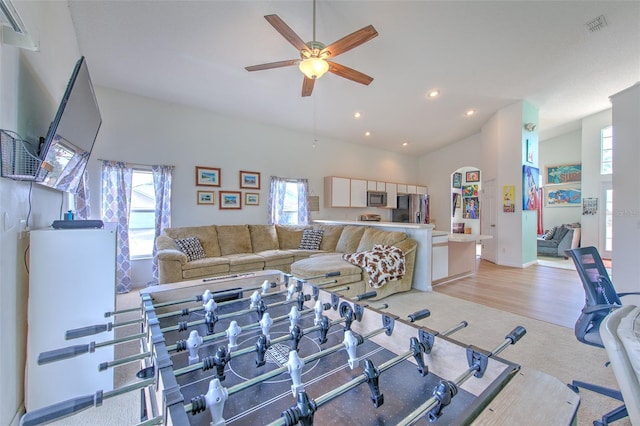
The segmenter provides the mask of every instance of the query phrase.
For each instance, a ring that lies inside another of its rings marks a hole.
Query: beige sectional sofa
[[[334,278],[337,282],[326,287],[350,287],[342,295],[350,297],[370,291],[376,290],[378,299],[394,293],[411,289],[417,243],[403,232],[387,231],[367,226],[315,225],[305,226],[246,225],[216,225],[168,228],[156,240],[157,257],[160,284],[262,270],[280,270],[300,278],[308,278],[339,270],[341,275]],[[405,272],[403,278],[390,281],[377,289],[372,288],[369,284],[369,276],[364,269],[342,259],[342,254],[371,250],[377,243],[400,248],[404,254]],[[176,240],[196,237],[204,252],[202,258],[189,261],[186,254],[177,247]],[[300,249],[304,229],[322,230],[322,238],[318,250]],[[316,279],[309,282],[325,282],[329,279]]]

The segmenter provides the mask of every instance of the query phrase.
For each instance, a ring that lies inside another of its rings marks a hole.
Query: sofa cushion
[[[272,268],[276,266],[283,265],[288,265],[293,263],[294,257],[293,253],[289,251],[281,250],[266,250],[264,251],[253,253],[263,258],[265,268]]]
[[[337,254],[333,253],[324,255],[316,256],[294,262],[291,266],[291,271],[296,277],[303,278],[318,276],[331,272],[340,272],[339,278],[341,278],[343,283],[350,282],[354,282],[360,280],[362,273],[362,269],[342,259],[342,254]],[[321,280],[326,282],[326,277]]]
[[[324,231],[315,229],[304,229],[302,237],[298,249],[311,250],[319,250],[323,236]]]
[[[547,240],[549,240],[553,238],[554,234],[556,231],[557,227],[554,227],[544,232],[543,236],[542,234],[542,239]]]
[[[191,279],[206,276],[214,276],[224,274],[229,272],[229,262],[226,258],[218,257],[207,257],[184,264],[182,268],[182,279]]]
[[[175,239],[176,247],[181,251],[187,256],[187,261],[190,262],[206,257],[206,255],[200,241],[197,237],[188,237],[186,238]]]
[[[344,228],[344,226],[336,225],[316,225],[313,229],[318,229],[323,231],[323,237],[320,246],[320,250],[332,252],[336,251],[336,246]]]
[[[336,245],[336,252],[343,253],[354,253],[357,249],[363,234],[366,228],[364,226],[350,225],[349,226],[345,226],[338,241]]]
[[[553,241],[560,242],[569,231],[571,229],[564,226],[559,226],[556,230],[551,240]]]
[[[259,252],[269,250],[277,250],[279,247],[277,232],[274,225],[249,225],[249,227],[251,242],[253,252]]]
[[[279,245],[280,250],[294,249],[298,249],[301,241],[303,232],[306,227],[300,226],[280,225],[276,225],[276,229],[278,237]]]
[[[391,246],[407,238],[406,232],[388,231],[372,228],[367,228],[364,233],[357,247],[356,252],[372,250],[376,244],[386,245]]]
[[[213,225],[207,226],[165,228],[164,233],[172,239],[178,239],[190,237],[198,237],[207,257],[214,257],[222,255],[218,243],[217,227]]]
[[[221,255],[226,256],[231,254],[246,253],[253,253],[250,234],[249,225],[223,225],[221,226],[217,226],[218,239]]]

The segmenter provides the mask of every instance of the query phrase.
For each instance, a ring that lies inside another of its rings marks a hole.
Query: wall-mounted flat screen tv
[[[85,58],[81,57],[76,64],[55,117],[49,128],[46,138],[40,152],[42,163],[35,180],[43,185],[62,191],[75,193],[80,182],[85,169],[102,121],[100,113]]]

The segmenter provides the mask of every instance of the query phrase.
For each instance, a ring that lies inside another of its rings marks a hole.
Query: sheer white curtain
[[[270,190],[268,202],[268,224],[293,224],[304,225],[308,224],[309,220],[308,183],[308,179],[290,179],[273,176],[271,178]],[[291,215],[291,211],[285,211],[285,202],[287,198],[287,186],[295,183],[295,191],[298,199],[288,200],[288,203],[297,203],[297,210],[295,215]]]
[[[129,244],[129,220],[132,180],[132,171],[124,162],[103,161],[102,170],[102,220],[106,222],[117,222],[116,277],[116,292],[121,293],[129,292],[131,288],[131,266]]]
[[[166,228],[171,227],[171,190],[173,166],[160,166],[154,165],[152,168],[155,196],[155,235],[153,247],[153,260],[152,267],[153,279],[150,284],[158,284],[158,264],[156,256],[156,249],[155,240],[162,232]]]

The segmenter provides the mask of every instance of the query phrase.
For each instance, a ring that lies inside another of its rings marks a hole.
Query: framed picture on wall
[[[219,209],[241,209],[242,205],[241,192],[237,191],[219,191]]]
[[[580,207],[582,203],[581,194],[581,186],[578,182],[573,184],[559,185],[553,185],[545,186],[545,207]]]
[[[453,174],[452,183],[452,187],[455,188],[461,188],[462,182],[462,173],[456,172],[454,173]]]
[[[258,193],[247,193],[249,192],[245,193],[245,205],[259,205],[260,201],[260,194]]]
[[[244,171],[240,171],[240,188],[251,189],[260,189],[260,173],[258,172]]]
[[[480,172],[479,170],[475,170],[473,171],[467,171],[465,177],[466,182],[480,182]]]
[[[206,167],[200,166],[196,166],[195,170],[196,172],[196,186],[211,186],[220,187],[220,168]]]
[[[213,191],[197,191],[197,204],[202,205],[214,205],[215,203],[215,192]]]

